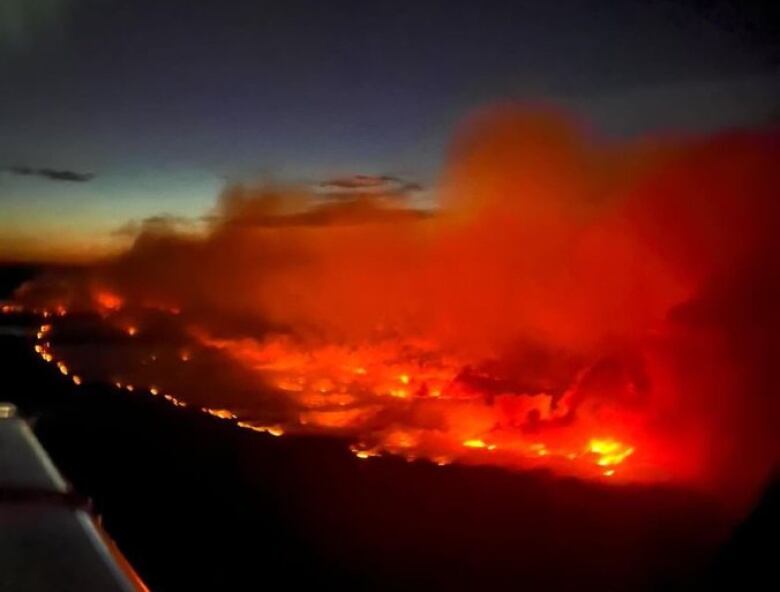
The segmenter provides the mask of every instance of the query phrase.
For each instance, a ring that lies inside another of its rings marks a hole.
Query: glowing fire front
[[[233,422],[237,427],[278,437],[288,433],[330,433],[355,440],[349,449],[361,460],[387,453],[402,456],[408,460],[427,459],[439,465],[459,462],[521,468],[547,468],[557,472],[588,477],[613,477],[628,480],[658,477],[626,462],[635,454],[635,447],[611,436],[594,437],[594,433],[623,432],[631,414],[612,405],[606,414],[591,407],[582,395],[583,372],[578,375],[571,386],[554,395],[544,392],[524,393],[511,390],[511,382],[475,369],[454,355],[439,351],[428,341],[385,340],[359,347],[328,345],[318,347],[306,346],[287,335],[272,336],[263,341],[218,339],[191,327],[190,333],[199,348],[220,352],[255,373],[262,381],[258,388],[271,391],[285,403],[286,414],[276,423],[264,423],[252,418],[252,408],[241,410],[203,406],[200,411],[218,419]],[[54,326],[47,322],[38,328],[34,349],[44,361],[51,362],[78,387],[83,384],[82,376],[73,374],[67,362],[55,358],[51,341]],[[188,406],[186,402],[156,386],[141,387],[118,380],[113,386],[126,393],[147,393],[180,408]],[[117,317],[118,309],[100,315],[130,340],[138,336],[138,328]],[[175,354],[181,364],[191,361],[190,349]]]
[[[271,337],[263,341],[216,339],[199,330],[194,332],[202,346],[219,350],[258,374],[264,382],[288,402],[292,411],[283,431],[333,432],[358,439],[351,449],[360,460],[386,452],[401,455],[408,459],[425,458],[442,465],[457,460],[472,463],[520,467],[548,467],[558,472],[590,476],[624,476],[629,479],[649,478],[646,468],[622,466],[635,452],[635,447],[604,433],[627,433],[626,426],[633,421],[630,409],[621,409],[619,400],[605,410],[603,400],[593,407],[583,394],[582,372],[569,387],[556,394],[513,390],[511,382],[476,370],[453,355],[442,353],[424,341],[384,341],[362,346],[336,346],[306,347],[287,336]],[[210,414],[225,417],[228,412],[211,410]],[[260,431],[244,421],[238,425]]]

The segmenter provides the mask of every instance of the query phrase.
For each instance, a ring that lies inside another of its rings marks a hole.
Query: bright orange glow
[[[177,398],[172,395],[165,393],[167,394],[163,394],[163,398],[174,406],[183,408],[189,406],[186,402]],[[201,410],[204,412],[209,412],[204,408]]]
[[[299,420],[301,425],[316,427],[320,428],[343,429],[350,428],[364,420],[371,412],[359,408],[355,409],[324,411],[305,411],[301,412]]]
[[[598,456],[596,463],[600,466],[609,466],[616,465],[621,463],[634,452],[634,448],[630,447],[611,439],[591,439],[588,445],[588,451],[593,453]]]
[[[272,436],[278,437],[284,435],[285,431],[281,426],[277,425],[265,426],[267,425],[259,425],[248,422],[240,421],[236,423],[239,427],[261,433],[266,433]]]
[[[97,292],[94,297],[96,302],[99,307],[107,311],[116,311],[122,308],[123,304],[123,299],[118,295],[112,292],[106,291]]]
[[[412,460],[496,465],[510,469],[538,469],[612,482],[661,481],[712,488],[756,488],[778,460],[777,411],[771,357],[780,229],[777,134],[751,131],[657,143],[600,141],[558,113],[507,107],[484,113],[463,126],[435,190],[437,209],[422,211],[396,200],[359,198],[324,203],[321,195],[302,189],[227,187],[205,232],[196,237],[171,229],[134,245],[126,254],[82,273],[41,282],[26,295],[30,310],[89,312],[91,319],[132,335],[143,327],[144,339],[116,339],[93,367],[105,379],[164,385],[163,400],[177,407],[189,405],[239,428],[267,433],[334,435],[352,442],[357,459],[391,453]],[[70,320],[53,319],[55,351],[81,372],[93,359],[67,339]],[[49,346],[39,342],[41,358],[52,359]]]
[[[326,346],[306,349],[283,336],[262,341],[216,339],[199,330],[194,334],[203,345],[221,351],[254,370],[299,409],[286,429],[331,430],[362,434],[367,443],[355,452],[360,459],[385,450],[411,458],[424,457],[432,460],[465,457],[468,450],[492,452],[496,455],[469,458],[469,462],[494,462],[499,464],[535,466],[543,461],[563,472],[595,476],[603,476],[603,469],[625,462],[635,452],[636,444],[627,445],[615,439],[594,438],[592,434],[614,424],[616,430],[625,431],[621,424],[631,425],[635,419],[632,411],[617,406],[591,409],[577,401],[576,392],[571,389],[556,400],[544,393],[500,393],[487,402],[486,394],[479,386],[461,379],[466,362],[440,351],[431,342],[384,341],[357,347]],[[375,422],[378,413],[409,404],[418,418],[445,424],[428,430],[395,430],[366,433],[365,428]],[[237,419],[233,411],[204,409],[207,413],[228,419]],[[639,478],[643,471],[637,467],[620,472],[624,478]],[[578,405],[581,417],[575,422],[570,419]],[[240,427],[265,431],[241,420]]]
[[[379,456],[380,452],[374,449],[369,449],[363,448],[355,445],[351,445],[350,449],[358,459],[364,460],[370,458]]]
[[[231,411],[227,409],[219,409],[203,408],[202,410],[206,413],[213,416],[221,419],[232,420],[238,417]]]

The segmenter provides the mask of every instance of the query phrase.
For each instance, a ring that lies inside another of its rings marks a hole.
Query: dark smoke
[[[33,176],[43,178],[54,181],[81,182],[86,182],[91,180],[96,176],[91,173],[84,173],[68,170],[62,170],[47,168],[34,168],[27,166],[10,166],[7,170],[15,175],[26,176]]]

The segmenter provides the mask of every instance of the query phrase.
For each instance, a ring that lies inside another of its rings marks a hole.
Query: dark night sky
[[[779,91],[777,13],[774,3],[594,1],[476,2],[437,1],[413,2],[118,0],[0,0],[0,204],[0,257],[33,257],[105,247],[115,240],[111,231],[130,220],[161,213],[197,216],[207,211],[225,180],[266,176],[298,182],[354,173],[395,174],[432,186],[455,123],[474,107],[505,98],[553,101],[568,107],[608,134],[623,136],[650,130],[704,131],[776,120]],[[67,178],[66,171],[95,174],[90,180]]]

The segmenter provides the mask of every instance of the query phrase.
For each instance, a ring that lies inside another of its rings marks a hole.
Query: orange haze
[[[45,277],[21,291],[23,301],[101,312],[104,321],[147,349],[123,349],[123,356],[149,355],[153,311],[168,311],[185,337],[177,346],[176,363],[192,368],[186,375],[163,366],[136,363],[95,365],[73,353],[82,375],[167,389],[245,427],[273,433],[316,431],[348,436],[359,459],[387,451],[444,462],[492,463],[510,467],[545,467],[557,472],[618,481],[669,481],[748,498],[776,465],[780,448],[776,389],[780,215],[780,151],[775,131],[727,132],[707,137],[644,140],[618,145],[596,139],[565,116],[549,110],[506,106],[476,114],[458,132],[439,184],[440,209],[426,213],[379,195],[329,201],[304,190],[234,187],[222,194],[215,223],[204,237],[158,228],[140,235],[131,249],[114,260],[68,278]],[[197,374],[197,351],[239,371]],[[198,401],[196,382],[228,380],[240,397],[212,389]]]

